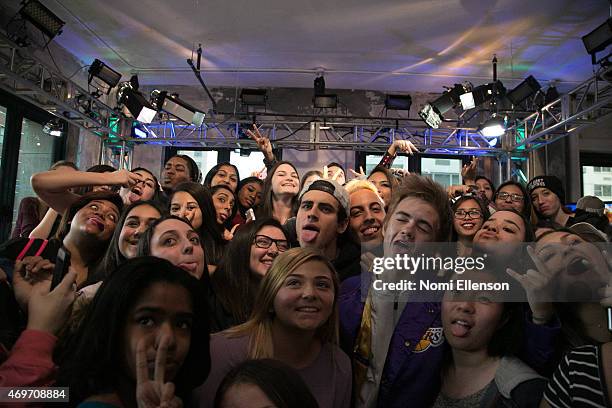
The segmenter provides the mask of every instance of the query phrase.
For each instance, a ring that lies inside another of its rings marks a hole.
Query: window
[[[612,200],[612,167],[604,166],[590,166],[582,165],[582,174],[588,174],[588,176],[582,178],[583,195],[593,195],[598,197],[603,200]]]
[[[53,163],[53,148],[56,138],[42,132],[43,125],[28,119],[23,119],[21,139],[19,150],[17,176],[15,184],[15,196],[14,200],[12,226],[14,228],[21,200],[26,197],[32,196],[36,196],[33,190],[30,182],[30,178],[34,173],[48,170]]]
[[[230,163],[234,164],[238,169],[241,179],[251,176],[252,173],[261,171],[264,167],[263,159],[264,159],[263,153],[259,151],[251,151],[247,153],[243,152],[237,149],[230,152]]]
[[[218,155],[218,151],[203,151],[183,150],[179,150],[176,154],[182,155],[186,155],[190,157],[195,161],[199,168],[202,175],[202,182],[206,174],[213,166],[217,164]]]
[[[445,159],[425,158],[421,158],[421,174],[424,175],[429,176],[435,181],[445,187],[452,185],[461,184],[461,169],[462,163],[460,159]]]
[[[383,155],[379,155],[368,154],[366,157],[366,164],[365,171],[367,175],[379,164],[381,159],[382,159]],[[408,162],[409,158],[406,156],[397,156],[393,162],[391,168],[395,168],[409,170],[409,164]]]

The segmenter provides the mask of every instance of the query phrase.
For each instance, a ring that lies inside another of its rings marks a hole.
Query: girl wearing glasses
[[[476,233],[481,227],[485,220],[489,218],[489,212],[487,207],[478,195],[464,195],[457,200],[452,206],[453,214],[453,241],[457,242],[458,255],[463,256],[467,256],[471,254],[472,242]]]
[[[206,382],[195,391],[200,407],[212,407],[215,393],[224,376],[233,368],[248,359],[274,358],[296,369],[322,408],[342,408],[351,406],[351,367],[349,357],[337,346],[338,334],[338,318],[337,299],[339,283],[336,272],[328,260],[316,250],[308,248],[294,248],[281,253],[263,279],[249,320],[242,325],[211,336],[211,373]]]
[[[210,306],[211,312],[211,328],[212,332],[220,331],[246,322],[252,312],[256,295],[262,280],[272,265],[272,263],[277,256],[289,249],[289,243],[280,223],[276,220],[271,218],[265,218],[244,225],[239,229],[234,238],[227,247],[227,254],[219,268],[211,278]],[[240,299],[239,303],[235,299]]]
[[[506,181],[498,188],[494,195],[494,202],[496,210],[514,210],[524,215],[528,219],[530,218],[531,206],[528,193],[521,184],[514,181]]]

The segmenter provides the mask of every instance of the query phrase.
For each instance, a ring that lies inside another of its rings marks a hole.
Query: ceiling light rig
[[[336,109],[338,102],[338,98],[336,94],[326,94],[325,80],[322,72],[314,81],[314,91],[313,104],[314,108],[323,109]]]
[[[471,84],[467,82],[463,84],[455,84],[453,88],[448,88],[442,95],[432,102],[427,103],[419,112],[419,115],[427,125],[433,128],[439,128],[444,119],[442,115],[449,111],[461,102],[461,95],[471,91]]]
[[[157,110],[155,108],[150,102],[146,100],[142,93],[138,92],[139,85],[138,78],[135,74],[128,82],[123,82],[119,84],[117,95],[117,103],[123,108],[123,112],[126,116],[131,117],[142,123],[151,123],[157,114]]]
[[[49,39],[42,47],[46,47],[54,38],[62,33],[62,29],[65,24],[63,20],[56,15],[49,9],[37,0],[27,0],[22,2],[22,6],[16,15],[11,19],[7,25],[7,31],[14,31],[9,35],[21,46],[29,46],[31,43],[25,25],[26,21],[30,23],[44,34]],[[21,23],[15,31],[8,28],[14,23]]]
[[[92,86],[97,90],[94,93],[95,96],[99,96],[103,94],[109,95],[111,89],[118,85],[122,75],[111,68],[99,59],[95,59],[89,68],[88,84]]]

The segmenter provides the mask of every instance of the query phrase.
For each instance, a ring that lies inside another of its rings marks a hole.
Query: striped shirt
[[[567,408],[593,407],[612,408],[609,403],[609,398],[603,374],[601,355],[601,346],[588,345],[576,348],[566,354],[548,384],[544,394],[545,399],[552,407]]]

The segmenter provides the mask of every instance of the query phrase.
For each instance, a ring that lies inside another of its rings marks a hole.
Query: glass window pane
[[[382,159],[383,155],[379,155],[367,154],[366,157],[366,166],[365,170],[366,174],[369,174],[371,170],[375,168],[379,164],[381,159]],[[406,156],[397,156],[393,162],[391,168],[403,169],[408,170],[408,162],[409,158]]]
[[[425,158],[421,158],[421,175],[430,176],[434,180],[447,188],[451,183],[458,184],[458,180],[460,180],[461,168],[461,159],[445,159]]]
[[[217,164],[218,156],[218,151],[204,151],[182,150],[178,150],[176,154],[185,155],[190,157],[195,161],[199,168],[202,175],[202,183],[209,169],[213,167]]]
[[[594,195],[604,201],[608,201],[612,200],[612,170],[610,167],[588,166],[582,166],[583,180],[583,195]]]
[[[241,155],[240,150],[235,150],[230,152],[230,163],[234,164],[238,169],[241,179],[249,177],[253,172],[257,172],[261,171],[264,167],[264,162],[263,164],[264,157],[263,153],[259,151],[252,151],[247,154],[249,155]]]
[[[15,196],[13,210],[13,222],[12,229],[14,229],[20,203],[23,198],[36,195],[33,190],[30,181],[32,174],[39,172],[48,170],[53,163],[53,148],[56,138],[42,132],[43,125],[24,118],[22,122],[22,129],[19,153],[17,176],[15,186]]]

